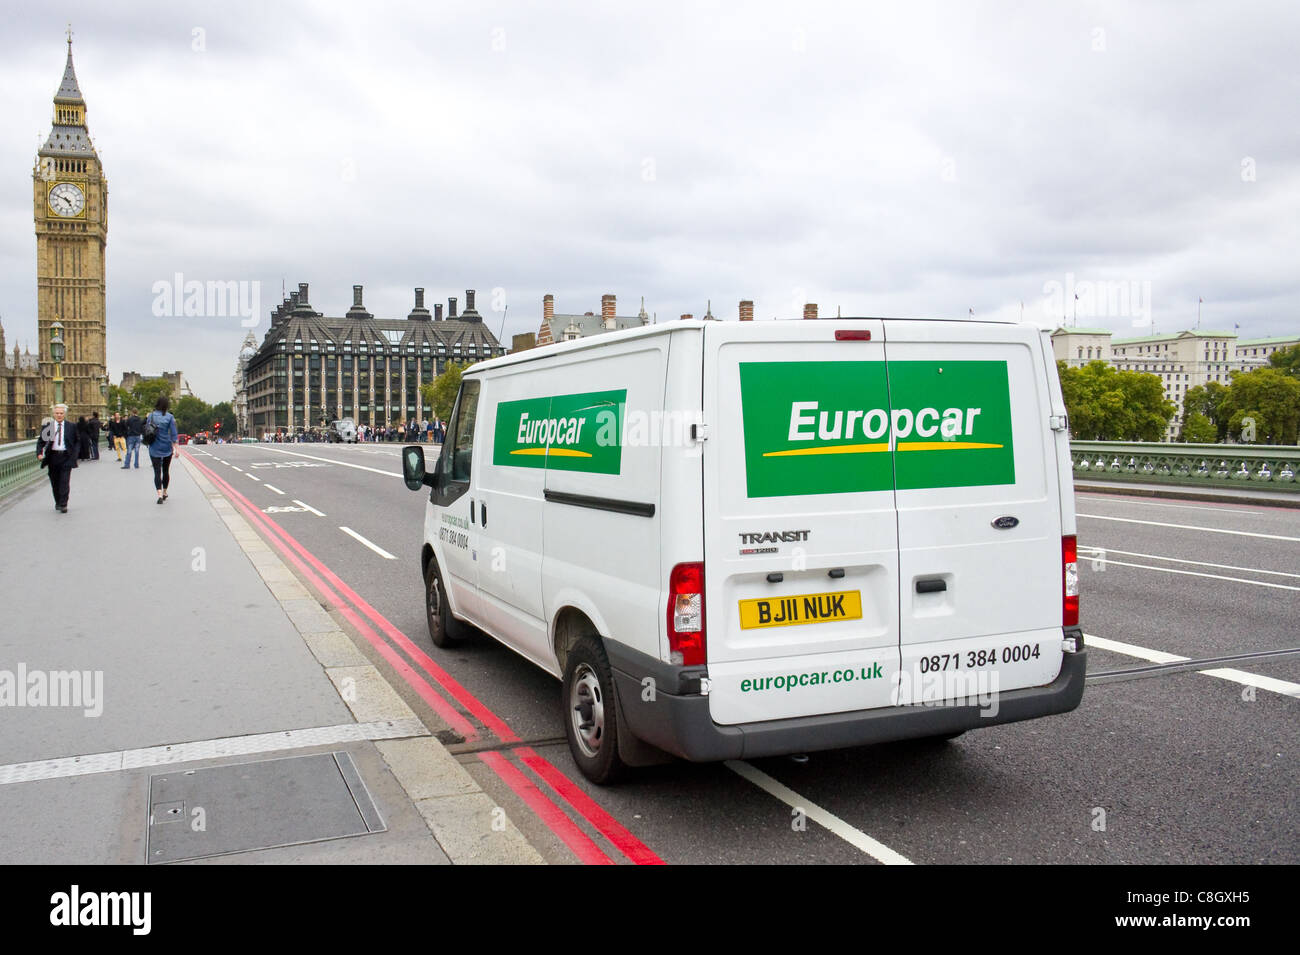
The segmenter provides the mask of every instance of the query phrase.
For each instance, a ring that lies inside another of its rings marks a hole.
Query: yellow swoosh
[[[938,442],[900,442],[897,447],[899,451],[916,451],[962,449],[995,449],[1004,448],[1002,444],[963,442],[952,442],[940,441]]]
[[[593,457],[591,453],[581,451],[574,449],[553,447],[549,449],[550,455],[564,457],[581,457],[588,458]],[[547,448],[529,448],[513,450],[509,454],[516,455],[545,455],[549,452]]]

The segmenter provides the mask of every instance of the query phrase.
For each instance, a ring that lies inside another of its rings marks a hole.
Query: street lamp
[[[55,405],[64,403],[63,389],[64,383],[61,365],[65,356],[65,347],[62,337],[63,326],[61,322],[56,321],[51,324],[51,356],[54,366]]]

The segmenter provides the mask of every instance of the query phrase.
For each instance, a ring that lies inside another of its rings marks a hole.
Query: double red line
[[[206,475],[246,517],[265,532],[281,555],[392,665],[394,669],[446,723],[467,741],[493,738],[505,744],[522,744],[509,749],[544,784],[634,864],[664,864],[662,859],[610,815],[555,766],[524,743],[508,724],[479,700],[285,530],[210,469],[187,453],[184,458]],[[615,862],[570,817],[550,795],[501,752],[481,752],[476,757],[498,775],[584,864],[611,864]],[[395,648],[400,648],[424,673],[418,672]]]

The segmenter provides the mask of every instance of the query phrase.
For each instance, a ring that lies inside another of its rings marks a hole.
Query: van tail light
[[[1072,535],[1062,537],[1063,559],[1063,626],[1078,626],[1079,620],[1079,598],[1077,552],[1077,537]]]
[[[706,664],[706,645],[704,595],[704,564],[697,562],[677,564],[671,571],[667,607],[667,629],[671,664],[686,666]]]
[[[855,329],[837,329],[834,336],[836,341],[871,341],[871,334],[870,330]]]

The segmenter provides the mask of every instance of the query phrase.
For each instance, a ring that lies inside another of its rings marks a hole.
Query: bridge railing
[[[0,498],[24,486],[39,477],[42,472],[35,454],[35,441],[24,441],[16,443],[0,445]]]
[[[1300,446],[1280,446],[1203,444],[1169,444],[1071,441],[1071,455],[1075,480],[1119,481],[1186,486],[1255,487],[1278,491],[1300,493]]]

